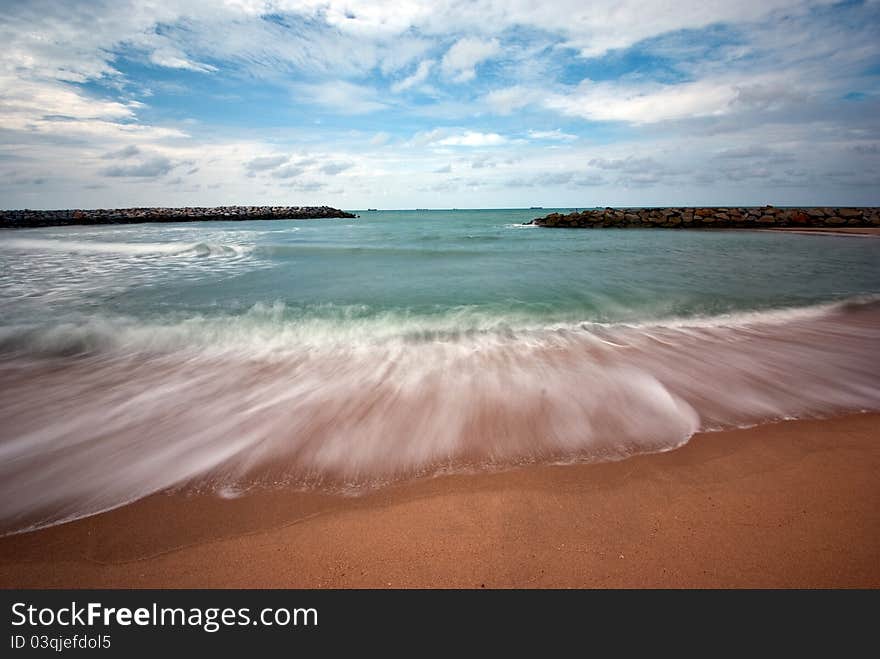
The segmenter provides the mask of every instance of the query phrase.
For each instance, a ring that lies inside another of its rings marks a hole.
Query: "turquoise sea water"
[[[633,321],[801,306],[880,292],[877,244],[873,239],[783,235],[779,233],[633,230],[551,230],[520,226],[545,210],[361,211],[358,220],[335,220],[170,224],[54,228],[11,232],[0,238],[0,306],[4,324],[86,319],[95,313],[157,323],[195,316],[231,318],[255,309],[282,306],[286,321],[375,322],[377,331],[394,331],[386,324],[400,320],[402,328],[457,329],[588,321]]]
[[[612,459],[677,447],[695,432],[782,419],[880,408],[880,239],[731,231],[541,229],[521,225],[550,210],[360,211],[357,220],[210,222],[17,230],[0,233],[0,520],[6,531],[44,525],[105,510],[164,488],[210,485],[227,493],[264,485],[308,487],[354,492],[397,480],[451,470],[508,467],[521,463]]]

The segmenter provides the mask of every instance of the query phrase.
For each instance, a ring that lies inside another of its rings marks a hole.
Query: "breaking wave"
[[[253,247],[230,244],[161,242],[157,243],[143,242],[139,243],[59,240],[45,239],[15,238],[4,240],[0,245],[3,249],[11,250],[60,252],[74,254],[106,254],[130,256],[171,255],[216,256],[242,255],[250,252]]]
[[[523,316],[494,316],[466,309],[439,315],[367,314],[352,307],[334,315],[298,316],[281,304],[258,306],[239,316],[176,318],[163,324],[108,317],[43,326],[6,327],[0,333],[0,530],[14,532],[90,515],[170,487],[210,487],[221,493],[257,485],[285,484],[353,493],[399,480],[448,471],[507,467],[523,463],[615,460],[642,453],[674,449],[698,431],[880,408],[880,301],[868,298],[808,308],[630,324],[560,322],[547,325]]]

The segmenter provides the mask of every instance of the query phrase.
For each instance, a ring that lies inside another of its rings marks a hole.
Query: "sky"
[[[880,205],[880,0],[829,2],[814,0],[429,0],[91,0],[0,0],[0,208],[78,208],[244,204],[327,205],[343,208],[473,208],[687,205]]]

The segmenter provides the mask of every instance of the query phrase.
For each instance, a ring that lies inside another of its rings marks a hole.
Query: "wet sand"
[[[860,414],[822,421],[793,421],[728,432],[699,435],[681,449],[614,463],[525,467],[500,473],[445,476],[400,485],[355,498],[276,490],[225,500],[212,495],[166,493],[93,517],[44,530],[0,539],[0,587],[466,587],[880,587],[880,414]]]

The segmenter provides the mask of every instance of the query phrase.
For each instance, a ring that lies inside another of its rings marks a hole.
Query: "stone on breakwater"
[[[17,210],[0,210],[0,228],[22,228],[73,225],[127,224],[153,222],[224,221],[287,219],[351,218],[358,216],[344,211],[326,206],[311,207],[289,206],[223,206],[219,207],[191,207],[175,208],[153,207],[113,209]]]
[[[820,208],[802,208],[794,209],[765,206],[761,207],[719,208],[693,208],[689,207],[605,209],[586,210],[565,215],[555,212],[541,218],[537,218],[526,224],[546,227],[577,228],[613,227],[712,228],[770,228],[791,226],[802,227],[850,226],[857,227],[880,226],[880,207]]]

